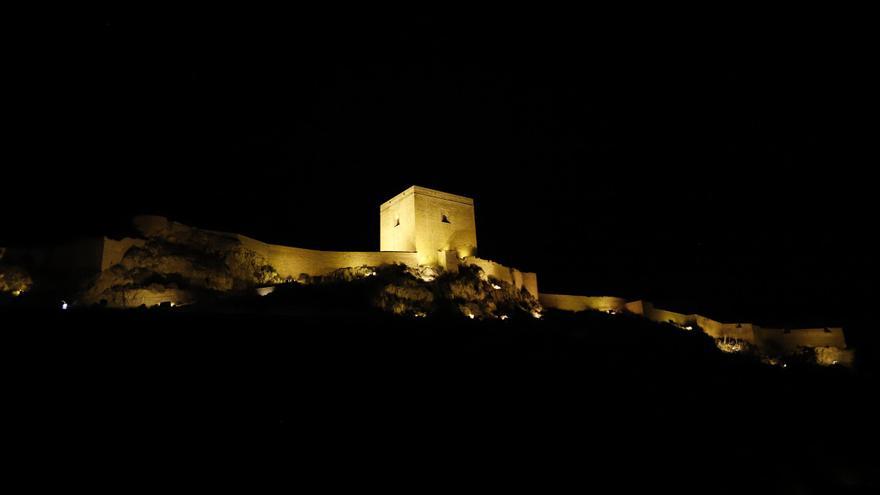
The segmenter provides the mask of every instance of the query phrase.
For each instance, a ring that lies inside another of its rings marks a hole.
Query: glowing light
[[[475,315],[472,313],[468,313],[467,316],[468,318],[473,319],[475,318]]]
[[[783,363],[782,366],[783,368],[787,368],[787,364]]]
[[[262,297],[266,296],[274,292],[275,288],[274,286],[270,286],[268,287],[261,287],[256,289],[257,294]]]
[[[66,301],[62,301],[61,308],[63,310],[67,310],[68,308],[69,307],[67,302]]]
[[[508,315],[500,315],[500,319],[502,320],[506,320],[508,319]]]
[[[531,314],[534,318],[539,319],[543,316],[542,315],[540,312],[536,311],[532,311]]]
[[[175,307],[176,303],[175,305],[175,302],[170,302],[170,307]]]
[[[22,292],[21,290],[14,290],[16,291],[12,291],[11,293],[14,297],[18,297]]]
[[[689,331],[693,330],[693,326],[687,325],[689,326],[685,326],[684,329]]]
[[[492,284],[492,287],[496,290],[502,289],[501,288],[501,286],[496,284]]]
[[[723,352],[730,353],[734,353],[743,351],[744,349],[743,345],[739,342],[735,341],[720,340],[716,340],[716,344],[717,348]]]
[[[834,365],[838,364],[838,361],[837,360],[833,360],[832,363],[832,365]]]
[[[422,312],[417,312],[413,315],[417,318],[423,318],[427,316],[426,313]]]

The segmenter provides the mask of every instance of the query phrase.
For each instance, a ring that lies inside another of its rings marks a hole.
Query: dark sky
[[[435,16],[368,11],[340,18],[338,12],[79,12],[47,22],[38,15],[19,18],[7,80],[8,153],[4,161],[0,244],[48,242],[76,235],[120,232],[134,213],[158,213],[192,225],[244,233],[267,241],[305,247],[346,250],[378,250],[378,205],[413,183],[469,196],[476,200],[480,254],[539,273],[539,284],[546,290],[651,297],[724,314],[754,314],[769,319],[790,319],[811,307],[811,317],[840,321],[854,298],[867,297],[866,271],[875,268],[872,161],[858,151],[872,128],[863,95],[871,65],[864,33],[847,19],[819,13],[686,13],[463,13]]]

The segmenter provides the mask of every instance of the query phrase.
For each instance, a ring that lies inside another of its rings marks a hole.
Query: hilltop
[[[365,475],[389,461],[404,471],[450,461],[476,463],[483,474],[496,466],[564,469],[627,483],[632,470],[666,477],[679,484],[720,483],[712,491],[721,492],[795,481],[839,492],[873,482],[870,460],[860,454],[877,440],[873,380],[855,371],[791,361],[787,367],[769,366],[755,356],[722,353],[708,336],[626,315],[545,311],[541,319],[522,311],[519,317],[474,319],[443,312],[428,317],[398,316],[334,292],[335,307],[319,294],[330,286],[308,287],[201,307],[108,310],[4,311],[4,349],[16,349],[8,364],[21,371],[11,403],[18,420],[43,432],[89,431],[92,437],[116,432],[141,438],[160,455],[174,455],[149,439],[205,431],[227,436],[249,431],[273,439],[270,448],[304,453],[297,469],[319,468],[319,459],[343,451],[359,460],[354,467]],[[305,294],[302,304],[280,312],[285,300]],[[369,452],[376,448],[392,450],[379,458]],[[367,287],[348,284],[352,296]]]

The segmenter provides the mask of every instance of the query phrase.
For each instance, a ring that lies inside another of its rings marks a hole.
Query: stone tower
[[[474,207],[473,199],[417,186],[412,186],[384,203],[380,207],[380,251],[416,251],[419,264],[439,265],[445,266],[450,255],[454,254],[456,258],[476,255],[477,246]]]

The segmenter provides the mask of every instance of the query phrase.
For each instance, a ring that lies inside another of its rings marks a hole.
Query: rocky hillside
[[[279,289],[272,299],[294,308],[312,296],[303,292],[328,293],[327,301],[337,301],[353,291],[360,293],[360,299],[352,298],[353,305],[367,303],[372,307],[397,315],[422,317],[441,312],[451,312],[475,319],[492,318],[505,319],[518,314],[540,316],[541,307],[537,300],[526,291],[490,277],[476,266],[464,266],[456,273],[446,273],[437,268],[425,266],[414,268],[401,265],[363,266],[339,269],[323,277],[302,277],[297,280],[283,280],[272,266],[258,254],[244,247],[239,239],[231,235],[193,228],[182,224],[150,218],[141,224],[136,223],[144,238],[128,249],[119,263],[98,275],[88,282],[75,302],[83,306],[100,305],[118,308],[152,306],[164,302],[173,302],[177,305],[218,301],[225,305],[242,303],[260,287],[263,294]]]
[[[142,246],[133,246],[125,254],[121,262],[90,280],[78,298],[78,302],[85,305],[100,304],[112,307],[137,307],[141,305],[151,306],[158,301],[176,300],[182,303],[195,302],[206,295],[240,291],[257,286],[283,282],[275,270],[255,253],[243,247],[237,238],[194,228],[168,221],[163,228],[142,228],[146,239]]]
[[[386,313],[407,317],[418,318],[433,316],[462,316],[477,320],[488,319],[503,320],[520,317],[541,317],[541,307],[537,300],[527,291],[487,276],[476,266],[463,266],[456,272],[447,272],[431,267],[412,268],[402,265],[387,265],[378,267],[359,267],[340,269],[326,276],[306,279],[261,290],[247,298],[228,298],[221,304],[226,308],[239,307],[244,313],[257,309],[261,312],[295,312],[306,310],[313,312],[366,311],[379,310]]]

